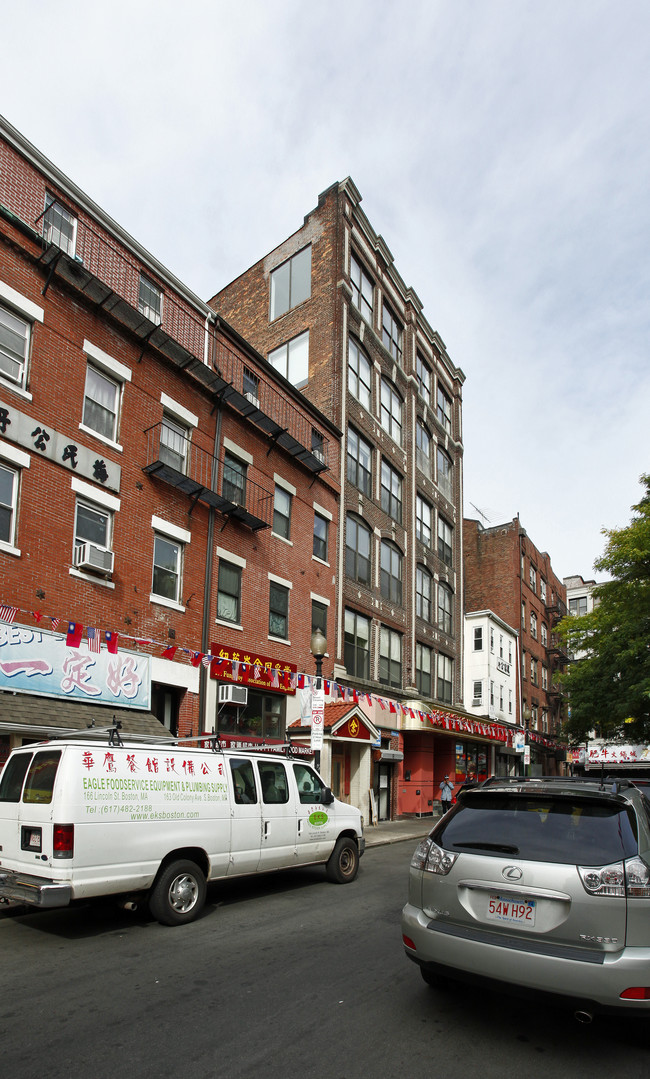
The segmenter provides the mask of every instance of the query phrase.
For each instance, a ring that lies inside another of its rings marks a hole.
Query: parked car
[[[512,777],[466,791],[417,848],[411,861],[408,900],[402,915],[402,935],[407,956],[417,964],[426,983],[435,986],[443,976],[509,990],[546,993],[573,1007],[578,1019],[589,1022],[594,1013],[609,1011],[650,1014],[650,803],[630,781],[603,782],[596,779]]]

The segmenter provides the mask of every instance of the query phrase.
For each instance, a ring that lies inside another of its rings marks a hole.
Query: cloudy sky
[[[0,68],[0,112],[191,289],[206,299],[300,226],[321,191],[350,174],[362,194],[365,213],[391,249],[399,272],[421,297],[427,317],[464,373],[465,512],[493,525],[519,516],[535,545],[550,553],[556,573],[589,576],[606,543],[600,529],[625,526],[640,495],[639,475],[649,470],[648,255],[650,248],[650,6],[646,0],[196,0],[111,0],[110,4],[24,0],[3,10],[3,56]]]

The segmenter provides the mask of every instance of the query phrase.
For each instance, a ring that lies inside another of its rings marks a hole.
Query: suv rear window
[[[632,808],[598,799],[516,796],[495,793],[469,798],[441,822],[433,834],[436,843],[448,851],[474,853],[496,857],[511,856],[530,860],[586,865],[605,865],[637,854],[636,819]]]

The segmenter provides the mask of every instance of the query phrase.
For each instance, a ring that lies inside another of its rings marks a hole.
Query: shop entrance
[[[376,767],[375,775],[376,779],[375,797],[376,796],[378,819],[381,821],[390,819],[391,809],[391,781],[392,765],[380,763]]]

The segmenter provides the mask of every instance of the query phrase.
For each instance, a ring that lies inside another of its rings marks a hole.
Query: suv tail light
[[[53,857],[56,859],[72,859],[74,852],[74,824],[54,824],[53,829]]]
[[[458,858],[458,854],[447,852],[437,845],[431,838],[427,837],[418,845],[411,859],[411,867],[421,870],[441,875],[447,875]]]
[[[619,862],[603,867],[577,867],[584,888],[589,894],[601,896],[618,896],[630,898],[650,898],[650,866],[638,855],[623,862]]]

